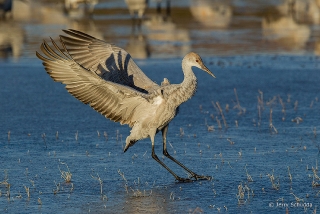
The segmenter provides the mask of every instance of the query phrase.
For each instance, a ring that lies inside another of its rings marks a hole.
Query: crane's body
[[[154,135],[161,130],[170,123],[172,119],[176,116],[177,112],[177,108],[184,102],[191,98],[196,90],[197,82],[194,74],[189,71],[190,73],[185,74],[185,78],[182,84],[177,84],[167,85],[159,88],[153,93],[155,96],[150,103],[149,107],[144,106],[144,111],[133,127],[130,136],[127,138],[126,143],[125,151],[131,146],[138,140]]]
[[[158,158],[154,151],[154,136],[160,131],[162,132],[163,142],[163,154],[175,162],[187,171],[193,179],[210,179],[210,177],[197,175],[167,153],[166,142],[166,137],[169,123],[176,116],[178,107],[192,97],[196,90],[197,84],[197,79],[190,67],[195,66],[205,71],[215,77],[203,63],[198,54],[192,52],[186,55],[182,61],[182,69],[184,73],[184,81],[180,84],[172,84],[165,78],[160,86],[148,78],[134,62],[129,54],[122,49],[113,45],[97,39],[84,33],[74,30],[63,30],[72,37],[60,36],[60,41],[63,46],[62,49],[52,40],[55,49],[51,48],[45,41],[40,47],[46,57],[37,53],[38,58],[43,59],[43,64],[49,75],[56,81],[65,84],[69,93],[84,103],[89,105],[94,109],[113,121],[123,124],[127,124],[132,128],[130,134],[126,139],[125,152],[139,140],[150,137],[152,144],[152,157],[171,173],[178,181],[190,181],[192,180],[179,177]]]

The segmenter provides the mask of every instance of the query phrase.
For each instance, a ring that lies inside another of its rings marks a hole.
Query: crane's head
[[[190,66],[194,66],[199,68],[203,70],[209,74],[213,77],[216,78],[214,74],[205,66],[201,58],[197,53],[192,52],[188,53],[185,57],[184,60],[188,60],[187,61]]]

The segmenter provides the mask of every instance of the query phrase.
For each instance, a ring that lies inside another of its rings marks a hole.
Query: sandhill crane
[[[65,9],[69,11],[69,10],[73,10],[78,9],[80,4],[83,3],[87,6],[88,6],[89,12],[93,12],[94,7],[98,2],[98,0],[65,0]]]
[[[126,3],[133,21],[133,24],[135,24],[136,16],[137,14],[138,21],[137,25],[140,27],[142,20],[143,17],[147,8],[148,8],[148,0],[125,0]]]
[[[135,63],[131,57],[125,50],[76,30],[65,30],[63,31],[70,36],[60,36],[60,41],[63,47],[62,50],[52,38],[51,41],[54,47],[49,46],[45,40],[42,44],[41,50],[45,56],[36,53],[37,57],[42,60],[47,73],[56,81],[65,84],[68,92],[85,104],[89,104],[94,109],[106,117],[115,122],[129,125],[132,129],[130,134],[126,139],[125,152],[138,141],[145,138],[150,137],[152,145],[152,157],[173,175],[176,180],[184,182],[201,179],[210,179],[211,177],[196,174],[174,158],[167,151],[167,146],[166,139],[169,122],[176,116],[179,105],[191,98],[196,90],[197,84],[197,80],[192,70],[193,66],[200,68],[212,76],[215,77],[205,65],[199,55],[192,52],[186,55],[182,61],[182,68],[184,75],[184,81],[180,84],[172,84],[165,78],[161,87],[149,79]],[[162,132],[163,144],[163,154],[184,169],[190,174],[190,178],[183,178],[178,176],[161,161],[155,153],[154,148],[155,143],[154,141],[155,135],[160,131]]]
[[[1,18],[5,18],[6,14],[6,13],[11,12],[12,8],[12,0],[4,0],[0,1],[0,13],[1,11],[0,16]]]
[[[221,28],[228,28],[232,20],[232,8],[229,3],[228,1],[222,0],[191,0],[190,9],[192,15],[195,19],[195,20],[199,22],[203,25],[208,27]]]

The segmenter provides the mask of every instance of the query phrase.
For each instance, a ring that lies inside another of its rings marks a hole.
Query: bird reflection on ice
[[[222,28],[226,28],[230,25],[232,18],[232,9],[229,2],[228,1],[214,0],[191,0],[190,10],[194,18],[199,22],[205,26],[209,27]]]
[[[152,55],[156,55],[159,53],[164,52],[167,54],[171,52],[175,52],[182,56],[189,52],[190,52],[190,43],[189,45],[190,38],[188,29],[179,28],[174,22],[171,18],[170,14],[163,15],[160,13],[155,13],[150,16],[149,19],[143,22],[143,26],[147,28],[147,37],[149,41],[160,41],[165,42],[152,48]],[[167,12],[171,10],[167,10]]]
[[[0,21],[2,59],[12,55],[16,58],[33,53],[38,49],[37,43],[44,37],[51,35],[58,35],[61,29],[76,29],[127,48],[134,58],[144,59],[149,57],[160,58],[181,57],[192,50],[209,55],[216,54],[239,53],[243,54],[257,52],[261,53],[283,51],[292,53],[305,51],[317,54],[320,46],[317,41],[319,30],[316,23],[320,23],[320,0],[285,0],[274,2],[254,3],[254,7],[249,3],[227,0],[194,0],[186,1],[182,0],[168,1],[153,0],[148,1],[144,0],[111,1],[105,0],[71,0],[65,4],[65,0],[56,1],[48,0],[14,0],[10,14]],[[85,5],[92,4],[96,8],[90,12],[84,10]],[[130,11],[141,20],[132,22]],[[4,35],[9,33],[17,38],[10,38]],[[24,36],[17,36],[21,33],[16,28],[21,28]],[[16,34],[11,34],[9,28],[15,29]],[[142,5],[140,10],[137,6],[138,3]],[[139,14],[143,14],[143,19],[139,18]],[[133,8],[130,4],[136,4]]]
[[[150,55],[150,46],[146,37],[140,30],[136,30],[133,25],[133,27],[132,32],[126,46],[126,50],[131,54],[133,58],[140,59],[145,59],[149,57]]]
[[[11,56],[12,55],[14,59],[15,59],[19,58],[22,53],[22,48],[24,40],[24,32],[22,28],[16,23],[13,21],[10,21],[6,22],[0,22],[0,58],[7,58]]]
[[[42,38],[41,34],[49,33],[51,29],[50,27],[27,31],[23,29],[23,25],[27,25],[29,23],[34,23],[43,24],[44,26],[57,25],[61,25],[61,28],[72,28],[78,30],[87,32],[99,39],[103,39],[102,33],[96,26],[93,20],[85,18],[86,19],[74,19],[65,14],[61,4],[44,4],[39,1],[17,1],[13,1],[12,18],[0,21],[0,58],[6,58],[12,56],[16,59],[22,55],[24,44],[26,41],[30,44],[37,43]],[[31,25],[28,29],[35,27]],[[30,52],[34,52],[35,50]]]
[[[279,18],[275,17],[267,17],[262,20],[262,30],[263,36],[266,40],[274,42],[281,45],[287,49],[294,50],[303,50],[310,36],[311,31],[308,25],[300,24],[296,23],[296,22],[291,15],[287,15],[289,16],[284,16]]]
[[[306,23],[319,24],[320,22],[320,1],[318,0],[283,0],[283,3],[277,6],[277,10],[283,15],[285,16],[290,15],[292,16],[294,20],[300,23]]]

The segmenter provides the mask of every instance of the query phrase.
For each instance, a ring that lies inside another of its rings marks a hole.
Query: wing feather
[[[146,106],[151,105],[148,100],[151,95],[144,93],[138,91],[125,85],[121,85],[117,83],[104,80],[95,73],[78,64],[68,53],[69,52],[65,49],[66,45],[62,43],[63,48],[62,49],[52,40],[53,47],[50,47],[48,43],[44,41],[41,46],[41,50],[44,55],[36,53],[37,57],[43,61],[43,64],[48,74],[56,81],[65,84],[68,92],[85,104],[89,104],[94,109],[113,121],[132,126],[136,122],[132,119],[133,111],[139,106]],[[84,37],[88,39],[92,37]]]
[[[136,64],[128,53],[124,50],[112,44],[110,44],[79,31],[73,30],[64,30],[64,32],[70,36],[60,36],[61,41],[63,42],[69,54],[77,63],[91,71],[100,75],[103,79],[131,87],[141,92],[151,93],[160,87],[160,86],[147,77]]]

